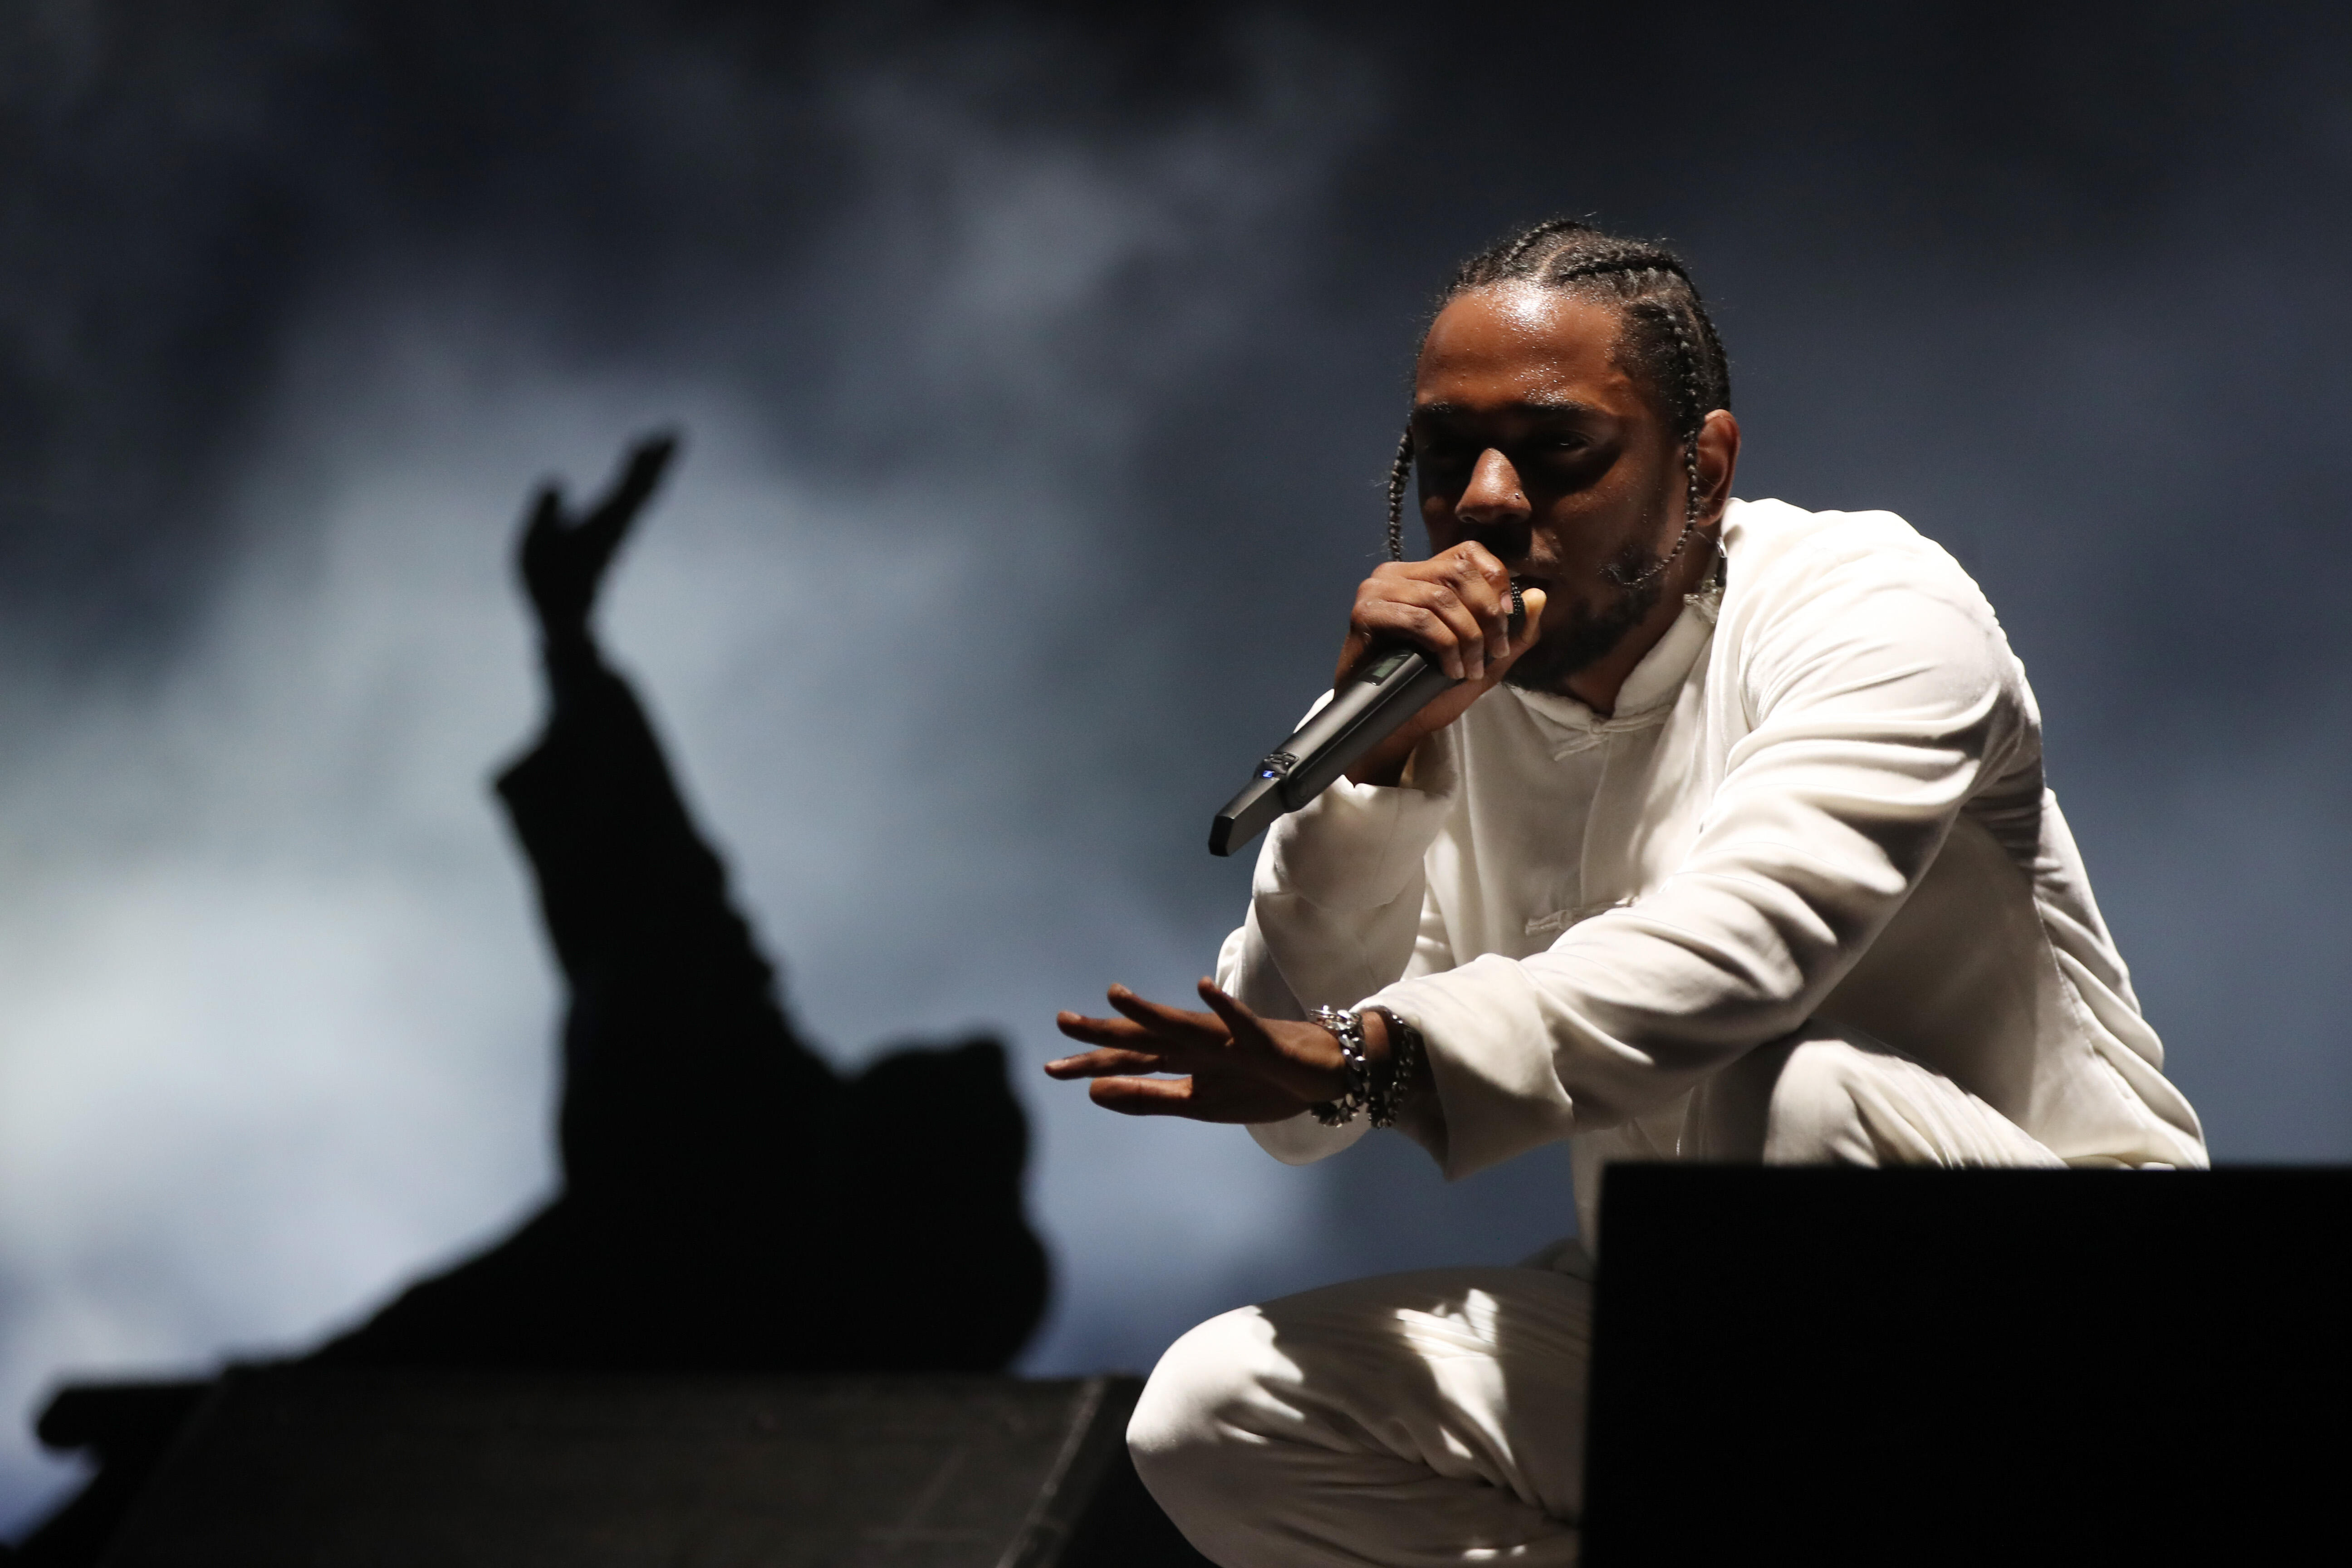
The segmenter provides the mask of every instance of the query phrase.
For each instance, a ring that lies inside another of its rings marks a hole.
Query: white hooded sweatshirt
[[[1979,588],[1947,552],[1888,512],[1810,512],[1776,501],[1731,502],[1724,523],[1727,589],[1697,596],[1633,672],[1606,720],[1572,698],[1496,687],[1414,754],[1400,788],[1339,784],[1271,829],[1259,858],[1249,916],[1220,954],[1219,983],[1259,1012],[1296,1019],[1316,1005],[1382,1005],[1423,1031],[1436,1088],[1402,1123],[1455,1177],[1551,1141],[1571,1139],[1587,1235],[1602,1161],[1675,1156],[1689,1092],[1715,1070],[1816,1016],[1874,1037],[1979,1097],[2070,1164],[2200,1167],[2207,1160],[2196,1114],[2162,1072],[2162,1047],[2140,1011],[2043,770],[2039,715],[2023,671]],[[1307,1117],[1252,1130],[1277,1158],[1303,1163],[1348,1145],[1366,1123],[1328,1131]]]

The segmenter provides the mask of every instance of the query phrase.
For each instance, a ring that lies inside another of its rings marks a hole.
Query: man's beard
[[[1664,574],[1658,574],[1630,586],[1621,588],[1615,599],[1597,610],[1576,605],[1567,625],[1546,630],[1542,639],[1514,663],[1502,679],[1505,683],[1525,690],[1562,691],[1567,679],[1605,658],[1655,608],[1663,594]],[[1630,551],[1635,571],[1651,562],[1636,547]]]

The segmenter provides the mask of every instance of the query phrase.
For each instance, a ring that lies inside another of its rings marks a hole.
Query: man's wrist
[[[1371,1006],[1361,1012],[1369,1067],[1375,1084],[1381,1086],[1391,1117],[1409,1097],[1433,1091],[1433,1079],[1429,1068],[1424,1040],[1419,1030],[1382,1006]]]
[[[1314,1010],[1313,1021],[1336,1037],[1341,1053],[1342,1087],[1339,1093],[1331,1099],[1312,1102],[1307,1109],[1318,1121],[1328,1127],[1344,1126],[1374,1103],[1362,1015],[1330,1006],[1319,1006]]]
[[[1367,1008],[1352,1012],[1330,1007],[1317,1007],[1313,1020],[1338,1040],[1342,1058],[1343,1087],[1338,1096],[1308,1106],[1316,1120],[1327,1126],[1342,1126],[1365,1113],[1376,1128],[1394,1127],[1406,1097],[1427,1087],[1425,1058],[1419,1031],[1383,1008]]]

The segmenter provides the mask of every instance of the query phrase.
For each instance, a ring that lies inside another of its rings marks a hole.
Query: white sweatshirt
[[[1675,1156],[1688,1091],[1714,1070],[1817,1015],[1864,1031],[1955,1080],[2072,1164],[2202,1166],[2206,1155],[2196,1114],[2162,1072],[2162,1047],[2140,1011],[2043,772],[2039,716],[2024,675],[1982,593],[1953,559],[1891,513],[1808,512],[1776,501],[1732,501],[1725,518],[1728,591],[1697,597],[1630,676],[1608,720],[1570,698],[1498,687],[1414,754],[1401,788],[1339,784],[1273,828],[1260,855],[1248,919],[1220,954],[1219,983],[1261,1013],[1295,1019],[1315,1005],[1384,1005],[1424,1032],[1437,1092],[1402,1124],[1456,1178],[1554,1139],[1572,1138],[1580,1197],[1589,1207],[1604,1159]],[[1301,1163],[1347,1146],[1366,1124],[1328,1131],[1306,1117],[1252,1130],[1276,1157]]]

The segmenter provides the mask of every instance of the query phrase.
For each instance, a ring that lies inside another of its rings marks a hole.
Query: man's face
[[[1603,574],[1613,564],[1624,575],[1639,574],[1673,548],[1684,527],[1685,481],[1677,447],[1651,401],[1612,357],[1622,320],[1613,307],[1534,285],[1511,283],[1473,290],[1444,307],[1428,333],[1418,360],[1412,424],[1423,519],[1433,552],[1475,540],[1549,599],[1543,618],[1544,639],[1507,677],[1515,684],[1548,690],[1609,652],[1656,606],[1663,587],[1659,576],[1629,589]]]

